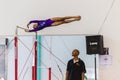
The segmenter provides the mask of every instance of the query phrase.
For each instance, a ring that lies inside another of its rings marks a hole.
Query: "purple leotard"
[[[38,28],[35,28],[31,30],[28,31],[30,32],[35,32],[39,30],[43,30],[41,29],[51,26],[52,23],[54,23],[54,21],[50,19],[46,19],[48,20],[34,20],[30,21],[30,25],[32,23],[37,23],[39,25]]]

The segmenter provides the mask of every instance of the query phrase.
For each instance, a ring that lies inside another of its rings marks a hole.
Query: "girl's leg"
[[[66,23],[63,21],[57,21],[53,23],[52,22],[51,26],[56,26]]]
[[[58,17],[50,18],[51,20],[56,21],[63,21],[67,19],[76,19],[80,20],[81,18],[81,16],[66,16],[64,17]]]
[[[63,23],[68,23],[80,20],[81,19],[75,19],[71,20],[73,19],[69,20],[71,19],[67,19],[63,21],[65,22]]]
[[[57,26],[62,24],[69,23],[74,21],[78,21],[80,19],[74,19],[72,20],[66,19],[62,21],[56,21],[50,25],[53,26]]]
[[[81,19],[81,16],[64,16],[66,17],[62,17],[65,19]]]
[[[62,17],[53,17],[55,18],[50,18],[51,20],[56,21],[62,21],[66,20]]]

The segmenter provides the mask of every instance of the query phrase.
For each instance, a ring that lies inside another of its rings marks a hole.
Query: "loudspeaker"
[[[104,55],[104,54],[103,50],[104,52],[103,47],[103,36],[101,35],[94,35],[92,36],[86,36],[86,42],[87,54],[90,54],[88,55],[93,54],[97,54]]]

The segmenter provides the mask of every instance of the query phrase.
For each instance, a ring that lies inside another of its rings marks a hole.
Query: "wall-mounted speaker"
[[[104,52],[103,47],[103,36],[101,35],[94,35],[92,36],[86,36],[86,42],[87,54],[90,54],[88,55],[93,54],[97,54],[104,55],[104,54],[103,50]]]

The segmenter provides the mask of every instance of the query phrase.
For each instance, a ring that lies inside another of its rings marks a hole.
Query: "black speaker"
[[[101,35],[94,35],[92,36],[86,36],[86,42],[87,54],[90,54],[88,55],[93,54],[97,54],[104,55],[104,54],[103,50],[104,52],[103,47],[103,36]]]

